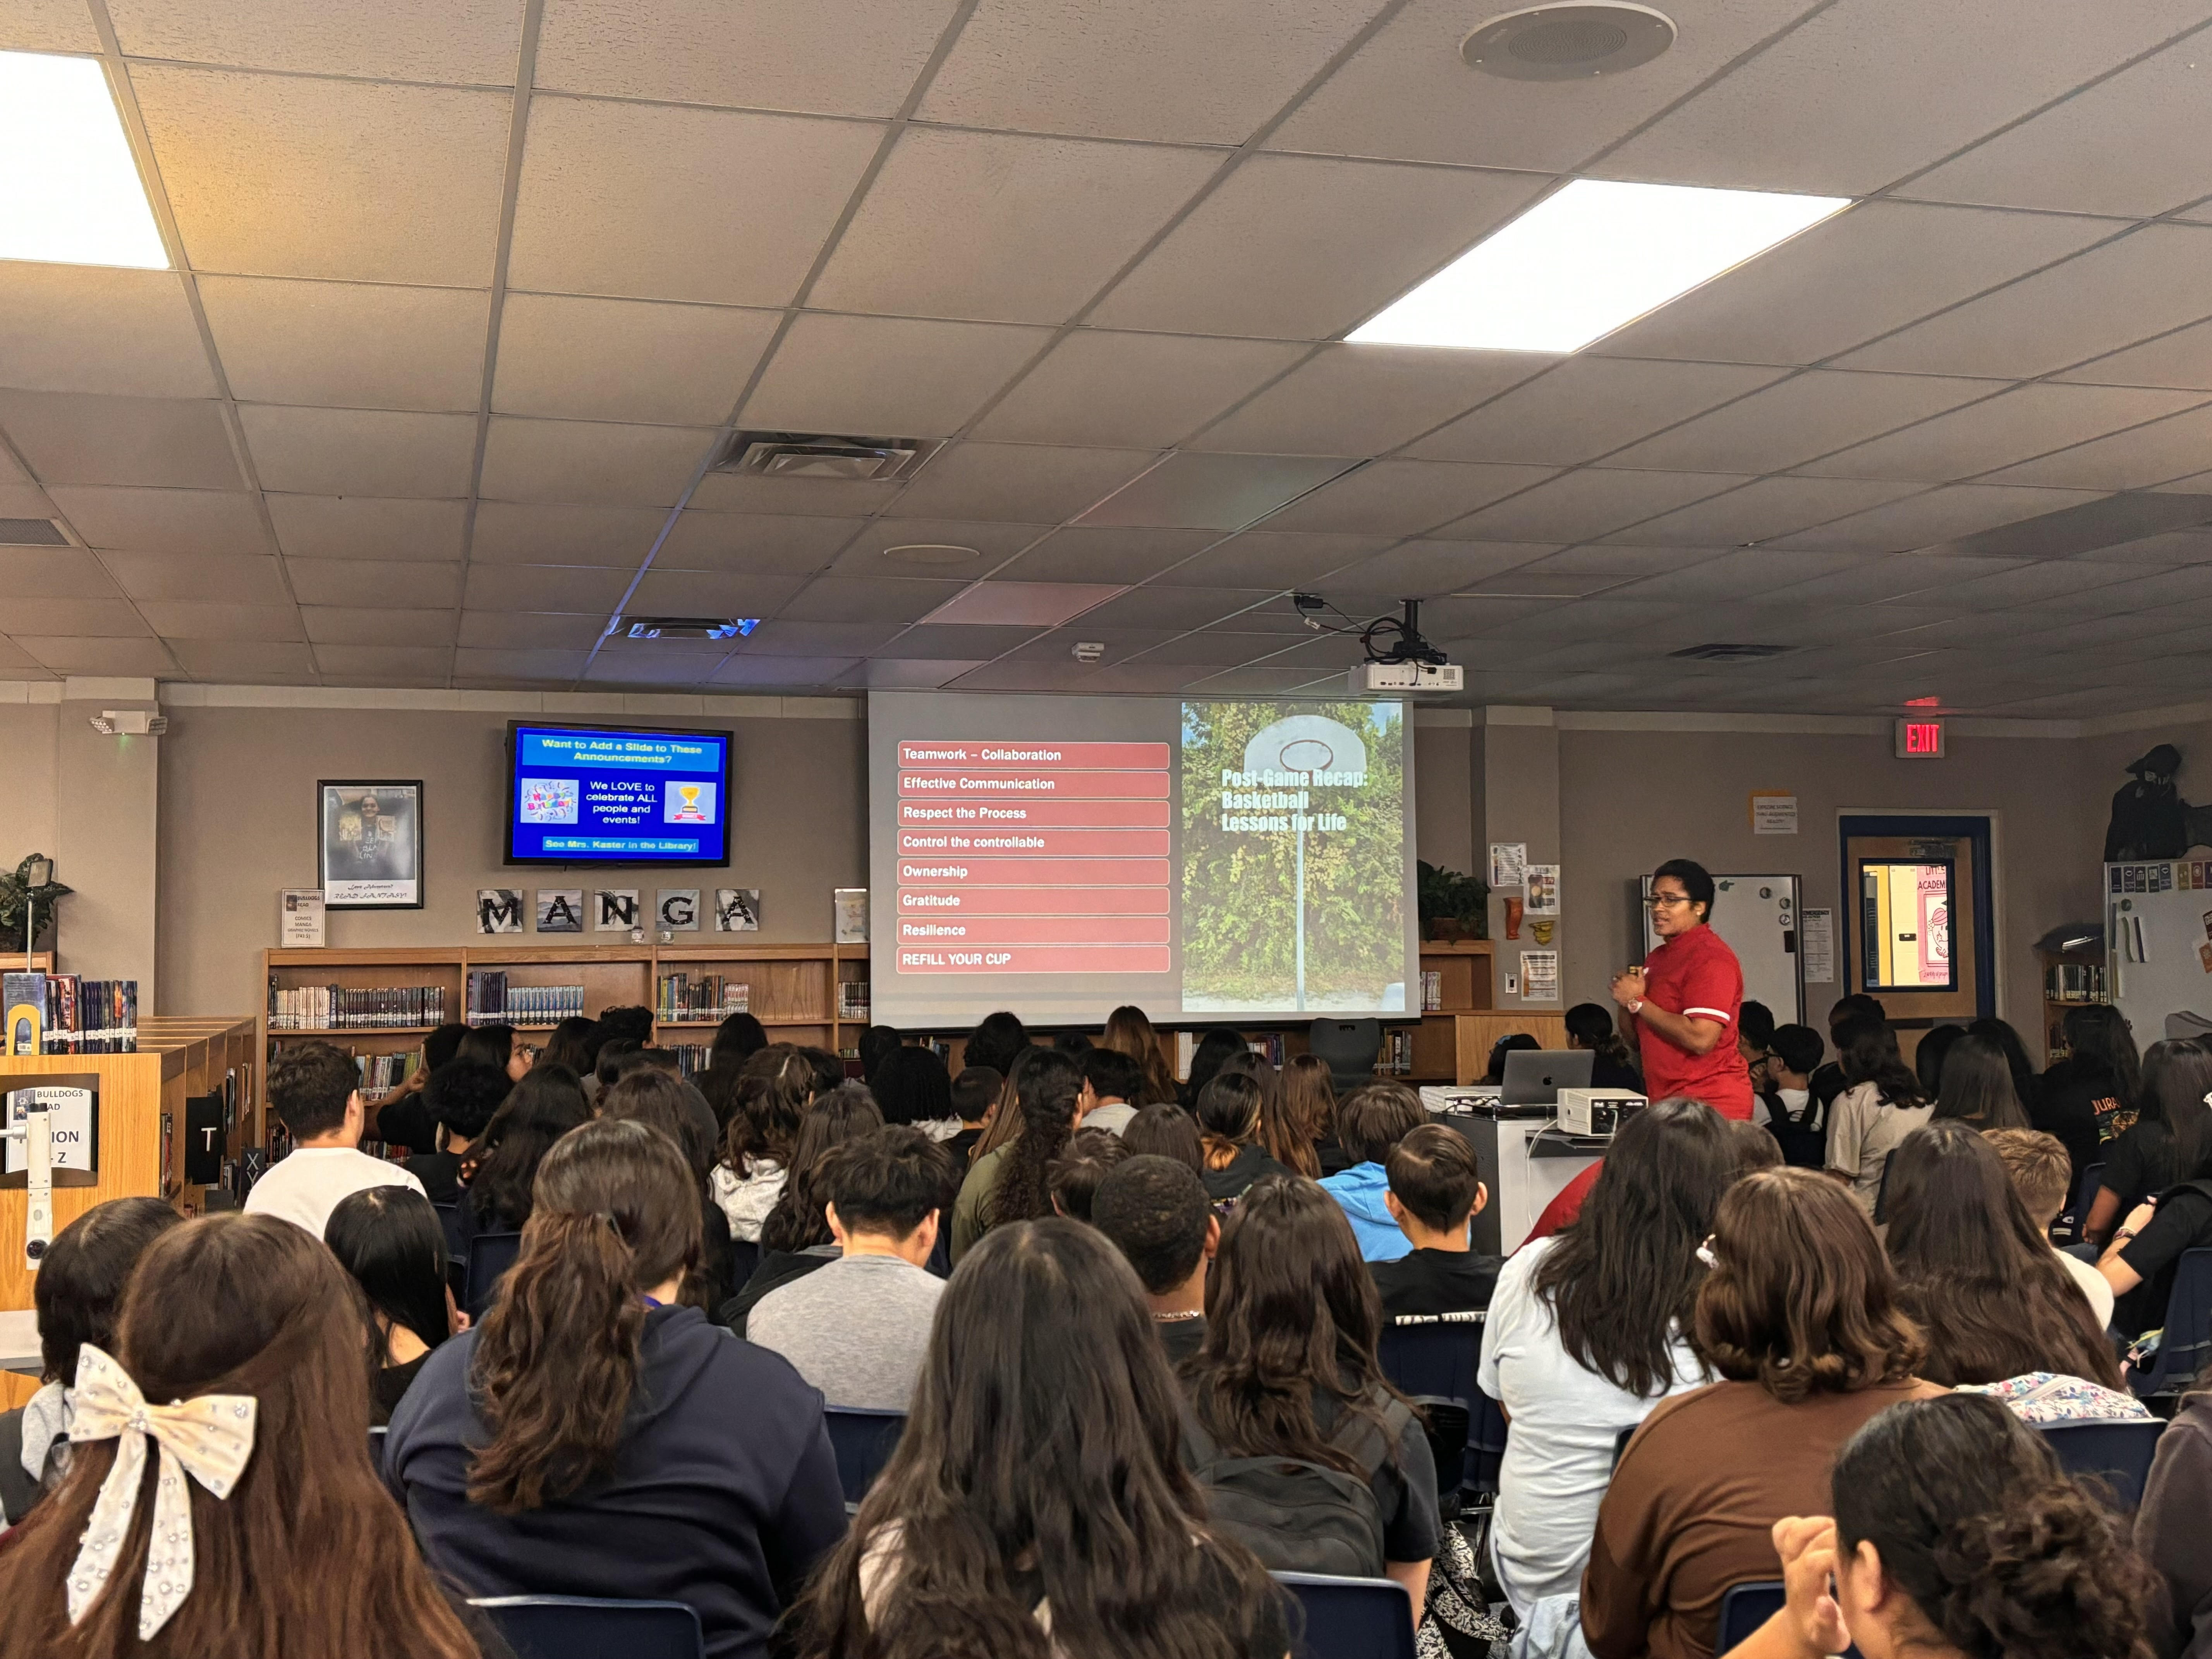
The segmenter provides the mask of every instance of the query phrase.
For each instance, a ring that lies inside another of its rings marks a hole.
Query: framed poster
[[[423,786],[421,781],[319,781],[319,869],[325,910],[423,908]]]

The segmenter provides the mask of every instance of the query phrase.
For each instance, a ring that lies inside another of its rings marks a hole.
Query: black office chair
[[[732,1286],[734,1291],[742,1291],[758,1267],[763,1249],[757,1241],[732,1239],[731,1245],[732,1273]]]
[[[1413,1609],[1407,1589],[1392,1579],[1343,1577],[1279,1571],[1271,1575],[1297,1598],[1304,1615],[1302,1631],[1293,1644],[1294,1659],[1415,1659]]]
[[[472,1322],[480,1321],[495,1297],[497,1285],[518,1259],[522,1236],[520,1231],[478,1233],[473,1240],[466,1266],[465,1305]]]
[[[2154,1419],[2103,1419],[2035,1425],[2068,1474],[2095,1477],[2106,1484],[2123,1509],[2130,1512],[2139,1506],[2165,1423]]]
[[[2212,1249],[2195,1249],[2184,1251],[2176,1264],[2174,1280],[2169,1296],[2160,1346],[2148,1368],[2128,1373],[2130,1389],[2140,1399],[2180,1392],[2212,1359]]]
[[[1715,1655],[1723,1659],[1786,1605],[1786,1589],[1782,1580],[1747,1582],[1734,1585],[1725,1592],[1721,1608]],[[1855,1644],[1845,1650],[1842,1659],[1863,1659]]]
[[[2088,1213],[2099,1190],[2106,1164],[2099,1163],[2084,1166],[2077,1175],[2063,1210],[2052,1224],[2050,1233],[2052,1243],[2062,1246],[2081,1243]]]
[[[1310,1032],[1310,1051],[1328,1063],[1334,1090],[1341,1095],[1374,1081],[1374,1068],[1382,1042],[1381,1021],[1373,1018],[1349,1020],[1322,1018],[1314,1020]]]
[[[519,1595],[473,1600],[471,1605],[482,1610],[520,1659],[704,1659],[704,1639],[698,1613],[686,1603],[657,1601],[627,1601],[556,1595]]]
[[[897,1445],[906,1424],[906,1413],[878,1409],[830,1407],[825,1410],[825,1422],[836,1460],[841,1481],[848,1506],[859,1504]]]

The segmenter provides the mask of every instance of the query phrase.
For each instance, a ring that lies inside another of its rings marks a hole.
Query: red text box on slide
[[[901,945],[953,947],[1042,944],[1169,944],[1170,922],[1167,915],[1070,917],[1066,916],[975,917],[957,914],[951,915],[903,915],[897,918],[896,942]]]
[[[896,876],[900,884],[918,883],[962,887],[1061,884],[1071,889],[1156,885],[1164,888],[1170,878],[1168,859],[1073,859],[901,857]]]
[[[1100,887],[1080,889],[1049,886],[981,888],[901,887],[897,896],[897,913],[902,916],[1011,916],[1166,915],[1169,912],[1169,890],[1164,885],[1154,887]]]
[[[1043,740],[933,741],[902,740],[898,746],[898,763],[902,767],[957,767],[965,769],[1167,769],[1170,746],[1164,742],[1054,742]]]
[[[904,974],[1006,973],[1010,974],[1166,974],[1172,966],[1168,946],[1094,945],[1055,945],[998,949],[915,947],[900,946],[896,951],[896,971]]]
[[[903,856],[993,854],[1018,857],[1100,858],[1152,856],[1165,857],[1170,851],[1169,830],[1079,829],[1042,830],[988,828],[963,824],[950,828],[902,829],[898,836],[898,852]]]
[[[1164,799],[1042,799],[1017,801],[934,800],[902,800],[897,818],[902,826],[963,826],[972,828],[1167,828],[1169,823],[1169,802]]]
[[[900,771],[897,786],[901,798],[980,801],[1017,801],[1030,799],[1167,799],[1170,779],[1164,771],[1024,772],[994,773],[949,770]]]

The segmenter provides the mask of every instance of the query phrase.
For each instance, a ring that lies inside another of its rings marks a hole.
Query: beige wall
[[[0,863],[11,872],[22,857],[40,852],[58,856],[56,818],[58,704],[0,704]],[[58,872],[66,884],[67,871]]]
[[[831,889],[866,883],[865,726],[858,718],[697,719],[635,716],[642,724],[720,726],[733,731],[733,861],[726,871],[580,872],[503,866],[500,818],[507,714],[410,710],[173,707],[162,768],[159,980],[165,1013],[251,1013],[263,1001],[258,952],[276,944],[278,890],[316,885],[315,784],[325,778],[423,780],[427,903],[422,910],[332,913],[326,922],[331,946],[456,945],[475,936],[475,895],[479,887],[640,887],[714,886],[757,887],[763,891],[761,942],[823,940],[830,935]],[[842,716],[858,705],[823,702],[823,709]],[[620,716],[579,716],[601,725]]]
[[[1414,733],[1415,840],[1419,859],[1463,873],[1475,872],[1477,826],[1482,815],[1480,746],[1480,729],[1474,726],[1466,711],[1443,710],[1433,722],[1416,717]]]

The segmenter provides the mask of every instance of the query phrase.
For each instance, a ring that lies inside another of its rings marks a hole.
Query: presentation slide
[[[516,725],[511,727],[512,773],[507,830],[507,863],[726,864],[729,855],[726,821],[730,739],[725,733]]]
[[[872,1018],[904,1030],[959,1027],[1005,1006],[1033,1023],[1100,1024],[1114,1006],[1133,1001],[1157,1018],[1251,1019],[1407,1012],[1418,975],[1410,750],[1402,702],[1349,700],[1253,701],[878,692],[869,697]]]

